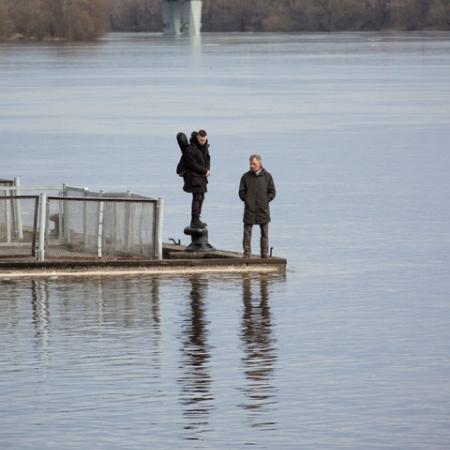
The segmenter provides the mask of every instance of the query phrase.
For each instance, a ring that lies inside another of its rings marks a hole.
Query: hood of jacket
[[[199,149],[203,150],[205,149],[209,149],[209,144],[207,140],[204,145],[200,145],[200,144],[198,141],[198,133],[195,131],[194,131],[191,133],[190,142],[191,145],[196,145]]]

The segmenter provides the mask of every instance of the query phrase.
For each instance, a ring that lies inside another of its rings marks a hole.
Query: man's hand
[[[207,170],[205,174],[206,177],[210,176],[210,172],[211,174],[210,170]]]

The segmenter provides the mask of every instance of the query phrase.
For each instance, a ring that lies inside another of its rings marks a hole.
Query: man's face
[[[207,141],[207,136],[203,136],[197,135],[197,139],[200,145],[205,145]]]
[[[251,171],[256,172],[258,172],[261,168],[261,161],[258,160],[254,158],[250,162],[250,167]]]

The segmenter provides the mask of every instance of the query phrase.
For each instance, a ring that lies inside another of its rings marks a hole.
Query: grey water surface
[[[94,449],[449,449],[450,431],[450,33],[342,33],[338,34],[255,34],[205,35],[192,41],[153,34],[112,34],[95,43],[0,43],[0,178],[19,176],[25,185],[68,183],[98,189],[127,189],[166,200],[164,239],[180,238],[189,216],[189,201],[174,170],[179,157],[174,134],[206,127],[211,140],[212,170],[203,218],[208,222],[211,242],[218,248],[240,249],[242,209],[236,190],[250,153],[261,153],[279,191],[272,205],[271,243],[275,254],[289,258],[287,274],[64,278],[0,280],[0,446],[1,450]]]

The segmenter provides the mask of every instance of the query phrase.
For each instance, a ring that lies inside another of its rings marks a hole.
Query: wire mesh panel
[[[12,257],[31,256],[35,255],[36,231],[36,226],[38,210],[38,196],[19,196],[9,195],[5,192],[0,192],[0,258]]]
[[[152,201],[128,201],[126,202],[114,201],[104,203],[103,215],[102,246],[104,255],[113,256],[139,256],[153,259],[155,247],[155,203]]]
[[[156,212],[156,201],[151,199],[126,199],[98,197],[71,197],[49,197],[47,208],[48,223],[47,227],[46,252],[47,258],[105,257],[137,257],[149,259],[155,258]]]
[[[47,208],[46,252],[47,258],[71,258],[91,256],[96,258],[97,252],[98,218],[98,213],[99,203],[82,201],[77,198],[73,200],[61,197],[57,198],[49,198]]]

